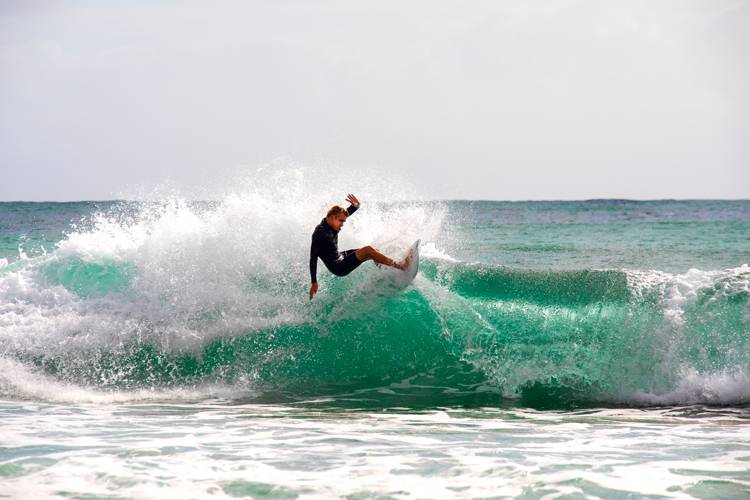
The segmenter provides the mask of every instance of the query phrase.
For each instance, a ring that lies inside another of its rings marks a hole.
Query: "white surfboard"
[[[403,259],[409,259],[409,263],[406,269],[402,271],[393,268],[389,268],[389,279],[395,284],[399,286],[405,286],[412,282],[418,272],[419,264],[419,245],[421,240],[417,240],[409,247]]]

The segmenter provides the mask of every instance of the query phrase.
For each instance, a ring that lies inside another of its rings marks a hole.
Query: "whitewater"
[[[744,497],[750,494],[750,266],[750,201],[647,201],[609,200],[529,202],[437,201],[381,180],[353,180],[339,190],[293,169],[247,178],[204,202],[174,194],[138,201],[54,203],[0,202],[0,482],[11,497],[221,498],[234,497],[466,498],[503,496],[544,497]],[[395,289],[368,263],[343,279],[319,268],[320,293],[308,301],[310,235],[329,205],[342,202],[346,192],[355,192],[363,204],[339,235],[341,250],[371,244],[390,255],[400,255],[416,238],[423,241],[421,270],[410,287]]]

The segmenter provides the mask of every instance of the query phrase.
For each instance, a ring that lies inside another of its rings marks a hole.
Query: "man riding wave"
[[[338,234],[349,216],[358,210],[360,205],[359,200],[352,194],[348,194],[346,199],[350,204],[348,208],[337,205],[332,206],[313,232],[310,253],[310,264],[311,286],[309,294],[311,301],[318,290],[317,275],[317,261],[319,257],[328,269],[337,276],[345,276],[350,273],[365,261],[372,260],[377,264],[381,264],[403,270],[408,266],[408,261],[397,262],[381,253],[373,247],[368,245],[357,249],[350,249],[342,252],[338,252]]]

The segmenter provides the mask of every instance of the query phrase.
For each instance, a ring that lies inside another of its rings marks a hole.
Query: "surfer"
[[[319,257],[330,271],[337,276],[345,276],[369,259],[375,261],[376,265],[381,264],[403,270],[408,266],[408,260],[397,262],[381,253],[373,247],[368,245],[357,249],[346,250],[342,252],[338,252],[338,234],[349,216],[353,214],[360,206],[359,200],[352,194],[348,194],[346,199],[351,205],[347,208],[337,205],[332,206],[328,211],[326,216],[315,229],[312,236],[309,265],[312,284],[309,293],[311,301],[318,290],[317,275],[317,261]]]

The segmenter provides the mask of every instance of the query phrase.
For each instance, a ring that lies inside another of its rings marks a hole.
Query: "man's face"
[[[334,216],[330,216],[326,218],[329,225],[336,231],[340,231],[347,219],[347,214],[341,213]]]

